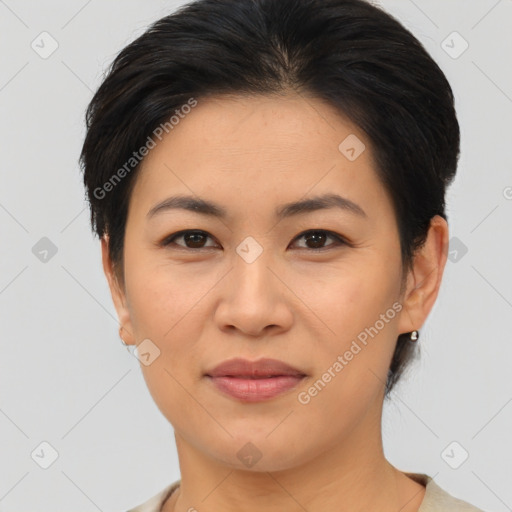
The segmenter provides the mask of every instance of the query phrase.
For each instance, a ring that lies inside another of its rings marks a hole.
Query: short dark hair
[[[459,153],[460,137],[452,90],[444,74],[419,41],[393,16],[365,0],[197,0],[184,5],[173,13],[158,20],[117,55],[86,111],[86,135],[80,158],[91,214],[91,224],[98,237],[109,235],[109,254],[120,281],[124,287],[123,254],[124,234],[130,197],[140,164],[132,159],[134,151],[145,144],[156,127],[168,122],[169,116],[192,99],[223,95],[279,95],[291,90],[323,100],[365,132],[371,145],[378,177],[391,198],[400,236],[402,263],[402,290],[416,250],[424,244],[432,216],[439,215],[445,218],[445,192],[455,175]],[[386,397],[415,353],[407,333],[399,335],[391,362],[386,385]],[[133,169],[125,169],[129,160]],[[117,171],[117,182],[111,181]]]

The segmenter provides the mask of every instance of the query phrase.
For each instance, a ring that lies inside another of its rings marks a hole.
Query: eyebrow
[[[287,203],[276,208],[275,215],[279,220],[297,215],[322,210],[336,208],[343,210],[361,217],[367,218],[367,214],[359,205],[348,199],[336,194],[326,194],[310,198],[293,202]],[[178,209],[189,211],[204,215],[222,219],[226,219],[228,215],[228,211],[221,206],[213,202],[192,196],[179,195],[169,197],[153,206],[146,215],[148,220],[160,213]]]

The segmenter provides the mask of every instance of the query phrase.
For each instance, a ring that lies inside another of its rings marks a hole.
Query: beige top
[[[427,488],[418,512],[484,512],[476,507],[451,495],[438,486],[432,478],[426,474],[416,473],[404,473]],[[162,505],[179,486],[181,480],[178,480],[169,485],[152,498],[127,512],[160,512]]]

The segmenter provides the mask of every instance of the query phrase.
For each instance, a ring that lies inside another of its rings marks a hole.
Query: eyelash
[[[308,230],[301,233],[294,238],[294,241],[312,234],[325,234],[337,242],[328,246],[319,248],[315,248],[301,247],[300,250],[307,250],[315,252],[321,252],[344,245],[350,246],[350,244],[341,236],[331,231],[319,229],[311,229],[313,230]],[[181,238],[188,234],[204,235],[212,239],[212,238],[207,232],[199,230],[183,230],[166,237],[159,245],[163,247],[169,247],[176,239]],[[184,250],[197,251],[214,248],[212,246],[208,247],[191,248],[177,244],[174,244]]]

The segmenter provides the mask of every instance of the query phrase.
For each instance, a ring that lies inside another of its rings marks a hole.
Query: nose
[[[277,269],[273,267],[271,259],[264,252],[254,261],[248,262],[237,255],[233,260],[233,267],[226,277],[220,289],[221,296],[215,314],[215,321],[220,330],[227,332],[237,331],[251,337],[261,337],[286,331],[292,325],[293,317],[290,300],[293,295],[286,285],[283,278]]]

